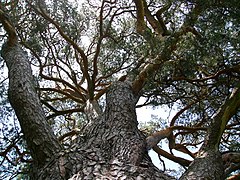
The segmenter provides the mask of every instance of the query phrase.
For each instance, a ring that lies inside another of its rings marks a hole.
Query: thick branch
[[[8,67],[9,71],[9,99],[11,104],[15,111],[19,121],[26,140],[29,147],[31,151],[31,155],[36,163],[42,165],[58,151],[62,148],[57,140],[57,139],[52,130],[48,124],[39,100],[34,86],[32,74],[30,64],[27,59],[26,54],[17,43],[15,46],[10,47],[7,45],[4,46],[2,50],[2,55]]]
[[[213,121],[210,127],[209,135],[206,140],[197,157],[186,172],[185,172],[181,178],[183,180],[191,178],[194,179],[198,179],[199,177],[203,177],[207,179],[221,179],[223,176],[224,172],[222,160],[221,156],[218,149],[219,144],[227,123],[231,118],[237,111],[240,105],[240,93],[239,86],[240,84],[238,84],[238,88],[237,86],[233,91],[231,95],[223,104],[219,109],[215,116],[213,117]],[[199,169],[204,169],[204,171],[199,171]]]
[[[144,21],[145,12],[144,11],[144,3],[143,1],[145,0],[134,0],[135,6],[136,4],[137,20],[136,29],[139,34],[141,34],[145,31],[146,25]]]
[[[239,169],[240,167],[240,152],[224,152],[222,155],[222,157],[224,165],[225,173],[225,177],[226,177],[231,173]]]
[[[174,49],[171,47],[175,46],[178,41],[178,38],[172,38],[174,39],[169,39],[170,42],[166,42],[166,45],[160,55],[158,56],[154,59],[151,60],[153,61],[149,63],[145,65],[145,66],[140,72],[133,82],[133,90],[135,94],[139,93],[139,91],[141,91],[148,79],[150,79],[154,72],[156,72],[163,64],[165,62],[169,60]]]
[[[162,8],[157,11],[156,15],[157,19],[155,19],[155,18],[151,13],[149,9],[148,10],[147,2],[144,0],[144,7],[145,13],[147,20],[150,24],[154,30],[156,34],[160,35],[161,36],[167,35],[168,34],[166,25],[165,24],[162,17],[162,13],[170,8],[171,4],[172,3],[167,4]]]
[[[230,97],[224,103],[219,109],[213,118],[213,122],[210,129],[211,130],[209,134],[208,140],[206,144],[206,147],[209,147],[214,146],[217,150],[223,133],[225,129],[228,122],[234,114],[236,114],[238,109],[240,106],[240,90],[239,88],[240,84],[239,82],[238,87],[234,88]]]
[[[16,44],[17,42],[17,34],[15,29],[8,17],[1,8],[0,10],[0,21],[2,24],[4,28],[8,35],[8,39],[7,44],[10,46],[12,46]]]
[[[171,36],[171,38],[167,38],[165,41],[165,46],[162,51],[161,54],[154,59],[149,63],[145,65],[145,67],[141,70],[139,74],[136,78],[133,83],[133,89],[134,93],[139,93],[139,91],[143,88],[145,84],[155,71],[159,70],[163,63],[169,60],[173,51],[176,49],[176,45],[180,37],[190,31],[191,33],[192,29],[191,25],[196,21],[198,16],[202,10],[201,8],[196,5],[194,9],[189,13],[190,19],[186,18],[182,26],[179,31],[178,31]],[[135,2],[137,9],[137,13],[141,14],[143,10],[142,7],[144,2],[143,1],[145,0],[139,1],[135,0]],[[139,20],[139,18],[138,17],[138,21],[143,21],[142,17],[142,13]],[[163,8],[164,11],[168,6],[164,7]],[[161,9],[159,15],[161,12],[162,14]]]
[[[165,157],[166,158],[171,160],[183,166],[190,166],[188,165],[192,162],[189,160],[187,160],[183,158],[179,157],[177,157],[161,149],[157,146],[155,146],[154,145],[153,150],[160,155]]]
[[[19,121],[26,140],[31,152],[32,157],[37,165],[41,166],[58,151],[62,148],[61,147],[56,137],[47,122],[39,99],[34,86],[34,81],[31,70],[30,64],[25,53],[17,42],[17,37],[15,29],[11,22],[7,19],[2,10],[0,10],[0,19],[5,29],[8,34],[8,42],[3,45],[2,50],[2,55],[7,65],[9,72],[9,88],[8,92],[9,100],[16,114]]]

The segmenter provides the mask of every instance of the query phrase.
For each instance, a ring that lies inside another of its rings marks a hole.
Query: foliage
[[[36,80],[36,87],[49,123],[66,148],[73,142],[72,137],[62,138],[66,133],[81,129],[88,123],[84,110],[87,100],[98,100],[104,110],[104,94],[111,83],[117,80],[124,75],[128,75],[128,80],[133,81],[148,64],[156,65],[157,70],[153,71],[141,92],[141,96],[146,99],[145,103],[138,106],[167,107],[177,106],[180,113],[176,115],[168,126],[179,126],[174,133],[177,142],[188,147],[196,147],[203,142],[206,136],[206,130],[187,131],[179,127],[199,127],[206,128],[210,126],[212,118],[239,81],[240,76],[239,55],[240,46],[239,41],[239,35],[240,24],[239,13],[240,5],[238,1],[216,2],[203,0],[195,1],[170,0],[158,1],[147,1],[147,6],[151,14],[155,17],[159,9],[163,11],[161,17],[168,31],[166,36],[161,37],[148,19],[144,20],[146,27],[144,33],[138,33],[135,27],[137,17],[135,3],[127,1],[93,1],[89,0],[83,2],[62,0],[30,3],[32,2],[26,0],[11,1],[6,0],[0,3],[0,7],[6,12],[16,28],[20,43],[25,47],[29,56]],[[1,179],[10,174],[17,174],[26,167],[24,163],[31,161],[24,142],[14,113],[7,99],[7,80],[1,79],[0,89],[1,141]],[[221,151],[239,151],[239,113],[234,115],[228,123],[220,145]],[[160,118],[159,122],[151,121],[146,127],[148,131],[164,129],[167,123]],[[166,59],[157,64],[154,60],[165,55]],[[4,32],[1,36],[1,43],[7,38]],[[167,47],[171,47],[166,52],[162,53]],[[3,67],[2,72],[7,71]],[[11,149],[5,150],[12,145]],[[19,161],[24,164],[18,165]]]

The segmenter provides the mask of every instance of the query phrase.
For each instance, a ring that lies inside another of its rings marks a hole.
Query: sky
[[[154,109],[150,107],[143,107],[141,108],[137,108],[136,112],[137,112],[138,121],[141,123],[144,123],[151,120],[153,115],[156,117],[167,120],[168,123],[176,113],[176,112],[177,111],[163,108],[158,108]],[[162,164],[159,159],[158,155],[152,150],[150,150],[149,153],[153,163],[157,167],[162,170],[163,168]],[[169,169],[178,169],[179,165],[176,163],[165,158],[161,157],[165,162],[166,168]],[[187,155],[176,151],[172,151],[176,154],[174,155],[180,156],[187,159],[192,160],[190,159],[192,158]],[[162,146],[161,148],[166,151],[169,152],[168,145],[166,141],[167,140],[162,140]],[[85,43],[83,44],[87,44],[89,43],[89,39],[86,37],[87,38],[81,40]],[[139,104],[143,103],[144,99],[140,99]],[[6,71],[3,72],[6,73],[8,72]],[[4,74],[5,77],[6,74]],[[71,0],[73,1],[75,0]]]
[[[156,108],[154,109],[150,107],[144,107],[140,108],[137,108],[136,111],[139,124],[140,123],[144,123],[151,120],[153,115],[155,117],[167,120],[168,123],[171,123],[170,122],[173,117],[177,112],[174,108],[172,110],[165,108]],[[163,165],[159,159],[158,154],[152,150],[149,151],[149,156],[151,157],[153,164],[161,170],[163,170]],[[173,169],[178,170],[178,169],[180,165],[174,162],[163,157],[160,158],[163,160],[164,160],[166,169]],[[190,156],[175,150],[173,150],[174,155],[190,160],[192,160],[192,158]],[[161,149],[166,150],[164,151],[170,152],[168,146],[167,140],[165,139],[163,139],[159,145],[161,144]],[[144,102],[144,99],[140,99],[138,103],[140,104]]]

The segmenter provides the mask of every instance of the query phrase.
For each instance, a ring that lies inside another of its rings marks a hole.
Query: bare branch
[[[14,26],[13,25],[9,19],[7,14],[5,14],[1,6],[0,9],[0,21],[3,25],[3,26],[6,31],[8,35],[8,40],[7,42],[9,46],[14,46],[17,42],[18,41],[17,38],[17,33]]]
[[[192,162],[190,161],[180,157],[177,157],[161,149],[157,146],[155,146],[154,145],[153,150],[160,155],[165,157],[166,158],[171,160],[185,167],[186,166],[190,166],[188,165]]]

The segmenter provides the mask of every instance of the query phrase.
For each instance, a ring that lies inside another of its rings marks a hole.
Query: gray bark
[[[78,139],[76,143],[68,150],[63,150],[56,137],[47,122],[42,108],[33,84],[33,78],[30,66],[25,52],[21,48],[19,44],[12,46],[5,45],[2,51],[2,55],[6,63],[9,70],[9,100],[16,113],[29,148],[30,148],[32,157],[34,161],[32,168],[31,179],[39,179],[83,179],[172,179],[171,177],[158,170],[152,163],[147,153],[145,138],[143,134],[138,130],[137,125],[138,125],[135,108],[138,97],[134,95],[130,84],[125,82],[118,82],[113,84],[107,94],[107,104],[105,112],[97,118],[93,118],[93,120]]]
[[[40,167],[44,164],[57,152],[61,149],[61,147],[47,122],[42,108],[33,83],[33,78],[30,65],[27,58],[26,53],[21,48],[19,44],[10,47],[6,42],[2,49],[2,56],[6,63],[8,68],[9,82],[9,87],[8,94],[9,100],[16,114],[21,126],[24,136],[31,151],[31,156],[33,157],[35,165]]]
[[[219,151],[219,146],[222,135],[225,129],[226,125],[233,115],[237,113],[237,111],[240,106],[240,93],[239,84],[237,84],[237,87],[233,89],[231,96],[225,101],[213,117],[212,122],[209,128],[208,134],[204,143],[202,147],[199,152],[200,152],[197,157],[189,167],[187,171],[183,175],[180,180],[199,179],[225,179],[224,171],[223,160]]]
[[[158,170],[152,163],[148,156],[145,137],[138,129],[138,125],[135,108],[138,98],[134,93],[131,84],[127,82],[116,82],[112,84],[107,93],[106,102],[106,111],[98,116],[92,118],[91,122],[81,134],[78,138],[77,142],[68,150],[63,150],[57,139],[47,122],[33,83],[33,78],[28,60],[26,54],[18,44],[11,46],[6,45],[2,50],[2,55],[9,69],[9,100],[16,113],[29,148],[34,161],[32,171],[32,179],[70,179],[74,180],[81,179],[174,179]],[[221,135],[219,132],[216,137],[213,133],[218,132],[231,116],[239,106],[239,91],[235,97],[221,108],[224,113],[224,119],[219,120],[215,119],[213,125],[209,128],[218,127],[208,133],[210,133],[203,149],[199,155],[190,166],[181,179],[221,179],[223,176],[223,167],[221,157],[218,151],[218,140]],[[232,113],[226,113],[232,105],[235,107]]]
[[[201,179],[208,180],[212,180],[214,179],[219,180],[223,179],[223,172],[224,172],[221,154],[217,151],[217,152],[213,150],[206,150],[208,151],[203,151],[199,154],[197,158],[195,158],[193,162],[190,165],[188,169],[182,176],[180,179],[181,180],[197,180]]]
[[[82,136],[79,137],[77,143],[62,155],[61,158],[55,159],[51,165],[46,165],[45,169],[34,179],[54,179],[57,177],[54,173],[57,171],[51,171],[55,168],[61,169],[60,172],[65,179],[70,178],[71,180],[90,179],[143,179],[141,180],[150,179],[164,179],[168,180],[173,178],[165,174],[156,168],[152,163],[147,153],[145,139],[144,135],[138,130],[137,125],[138,125],[136,117],[135,106],[137,101],[137,97],[133,95],[133,94],[130,84],[123,82],[117,82],[112,85],[107,95],[107,104],[105,112],[100,117],[95,119],[84,131]]]

